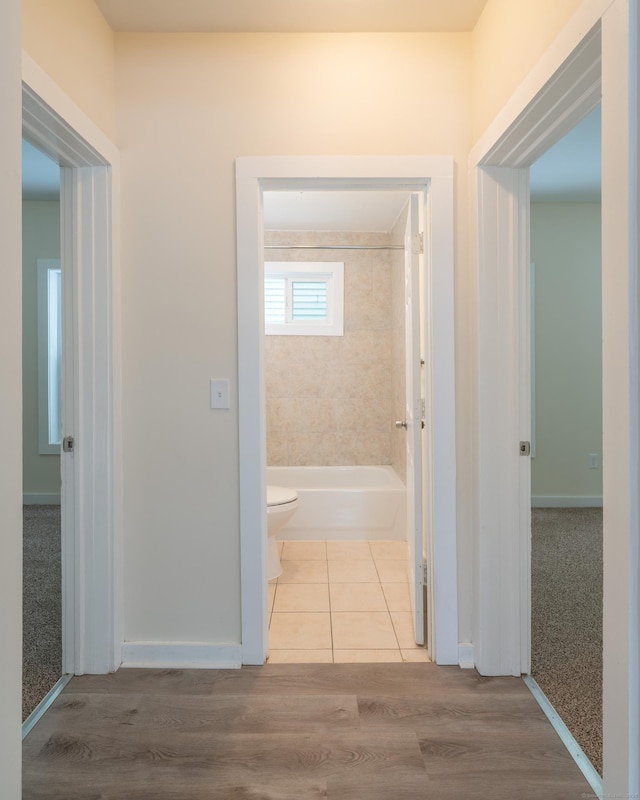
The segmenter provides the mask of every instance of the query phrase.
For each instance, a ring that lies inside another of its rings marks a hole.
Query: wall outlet
[[[599,455],[595,453],[590,453],[588,456],[588,469],[597,469],[599,466]]]

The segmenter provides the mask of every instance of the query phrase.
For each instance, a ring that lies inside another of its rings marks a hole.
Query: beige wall
[[[25,494],[36,493],[55,494],[60,492],[60,457],[56,455],[40,455],[38,445],[38,363],[37,354],[38,336],[37,313],[37,259],[42,258],[60,258],[60,206],[58,201],[24,201],[23,206],[23,332],[23,490]]]
[[[116,38],[118,135],[122,156],[122,185],[124,420],[126,639],[134,640],[238,642],[240,623],[236,296],[234,158],[240,155],[323,154],[451,154],[458,164],[466,164],[470,135],[470,35],[171,35],[121,34]],[[209,378],[227,376],[232,379],[232,410],[223,414],[209,410]],[[462,252],[466,234],[466,170],[461,169],[457,181],[458,215],[456,251]],[[468,415],[460,411],[461,436],[468,427]],[[460,284],[469,283],[460,259]],[[461,468],[462,502],[468,497]]]
[[[466,443],[472,439],[473,276],[468,271],[467,157],[474,134],[485,128],[578,2],[531,3],[491,0],[476,34],[116,34],[116,140],[122,152],[122,265],[124,425],[126,636],[129,640],[237,642],[240,635],[238,464],[238,430],[236,397],[228,414],[211,413],[208,400],[209,378],[229,376],[235,391],[237,376],[234,159],[237,155],[326,154],[451,154],[456,161],[456,356],[461,639],[470,638],[471,596],[467,554],[472,551],[472,474]],[[85,7],[68,2],[55,5],[60,22],[52,19],[47,44],[42,21],[52,13],[45,2],[25,2],[25,48],[108,133],[114,104],[109,90],[110,35]],[[84,25],[83,40],[91,49],[85,70],[70,31],[76,31]]]
[[[532,462],[532,496],[602,497],[602,357],[601,290],[601,210],[599,204],[584,203],[576,204],[548,203],[531,205],[531,257],[535,265],[535,362],[536,454]],[[598,455],[598,469],[588,469],[588,456],[591,452]]]
[[[265,252],[265,260],[291,262],[344,261],[344,336],[265,336],[265,377],[267,396],[267,464],[275,466],[329,466],[391,464],[392,434],[392,293],[393,251],[354,250],[297,250],[276,249]],[[265,244],[378,245],[390,244],[390,237],[384,234],[280,231],[265,233]]]
[[[475,142],[506,103],[572,15],[581,4],[581,0],[489,0],[473,32],[473,59],[472,64],[473,86],[473,138]]]
[[[102,130],[108,136],[113,139],[115,135],[115,63],[114,59],[115,35],[92,0],[22,0],[23,48]]]

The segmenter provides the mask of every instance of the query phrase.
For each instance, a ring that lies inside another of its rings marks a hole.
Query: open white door
[[[422,433],[423,412],[421,364],[420,271],[421,252],[423,248],[423,235],[420,229],[419,195],[415,193],[410,196],[409,209],[405,233],[405,281],[406,381],[406,418],[407,500],[407,529],[409,582],[415,639],[417,644],[424,644],[424,613],[423,590],[424,577],[423,556]]]

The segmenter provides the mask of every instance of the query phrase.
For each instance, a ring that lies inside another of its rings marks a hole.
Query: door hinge
[[[519,454],[522,456],[530,456],[530,441],[521,441],[519,445]]]
[[[65,436],[62,442],[62,448],[64,453],[70,453],[74,452],[75,441],[73,436]]]
[[[423,585],[427,586],[428,585],[429,575],[428,566],[425,562],[422,566],[423,578]]]
[[[424,233],[418,233],[413,238],[412,247],[412,251],[414,255],[424,254]]]

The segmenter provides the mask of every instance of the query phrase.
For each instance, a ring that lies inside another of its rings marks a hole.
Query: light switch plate
[[[210,384],[211,409],[230,409],[230,383],[229,379],[211,379]]]

